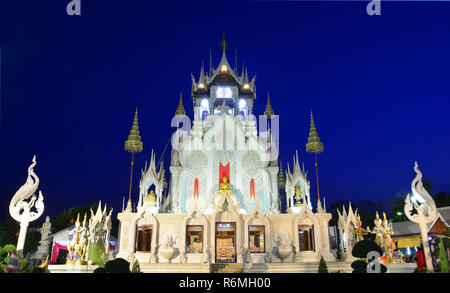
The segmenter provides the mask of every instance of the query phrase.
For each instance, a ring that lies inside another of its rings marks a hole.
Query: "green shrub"
[[[130,268],[129,270],[130,265],[129,262],[122,258],[116,258],[116,259],[109,261],[105,263],[105,269],[107,273],[131,273]]]
[[[102,267],[100,267],[96,268],[93,272],[94,273],[106,273],[106,269]]]
[[[32,269],[32,273],[45,273],[48,272],[44,269],[39,267],[35,267]]]
[[[134,273],[141,273],[140,266],[138,261],[137,258],[133,264],[131,272]]]
[[[319,264],[318,273],[328,273],[328,269],[325,261],[321,255],[320,263]]]

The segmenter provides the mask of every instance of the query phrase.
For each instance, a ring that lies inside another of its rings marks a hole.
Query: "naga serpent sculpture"
[[[433,270],[433,266],[428,238],[428,229],[427,224],[431,222],[436,218],[437,210],[434,200],[423,186],[422,179],[422,174],[418,168],[417,162],[415,162],[414,170],[417,174],[415,179],[411,182],[411,187],[413,195],[413,199],[412,200],[408,194],[405,200],[404,212],[408,219],[418,224],[420,228],[423,247],[427,269],[431,271]]]
[[[20,223],[21,227],[17,247],[18,252],[23,249],[28,223],[35,220],[41,216],[44,210],[43,196],[40,190],[37,198],[35,192],[37,190],[39,183],[39,179],[33,169],[36,164],[36,156],[34,156],[31,164],[28,169],[28,176],[25,184],[20,187],[14,195],[9,206],[9,211],[12,218]]]
[[[408,194],[405,200],[405,204],[404,209],[405,214],[412,222],[418,223],[421,217],[427,223],[432,221],[436,218],[437,211],[435,203],[431,196],[423,186],[422,179],[422,174],[418,167],[417,161],[415,163],[414,169],[417,174],[415,179],[411,182],[411,187],[413,195],[416,200],[413,201]],[[413,214],[413,210],[416,210],[417,213]]]

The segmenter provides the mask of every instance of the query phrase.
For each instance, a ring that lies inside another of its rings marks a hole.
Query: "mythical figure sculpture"
[[[85,232],[82,230],[84,230],[79,220],[79,214],[78,214],[74,229],[69,233],[73,235],[73,236],[70,242],[67,247],[68,253],[66,259],[66,264],[84,264],[83,253],[82,233]]]
[[[17,251],[22,254],[25,240],[26,232],[29,222],[33,221],[40,217],[44,210],[43,196],[41,190],[37,198],[35,192],[39,185],[39,179],[34,172],[34,167],[36,164],[36,156],[34,156],[31,164],[28,169],[28,176],[25,184],[20,187],[11,200],[9,207],[9,211],[12,218],[20,223],[21,226],[17,246]]]
[[[388,221],[387,221],[385,212],[383,212],[382,232],[383,238],[383,243],[382,247],[384,248],[386,256],[386,262],[389,263],[393,262],[393,253],[396,247],[396,246],[394,242],[391,237],[393,233],[392,228],[392,224]]]
[[[423,186],[422,179],[422,174],[418,168],[417,162],[415,162],[414,170],[417,174],[411,185],[413,195],[412,199],[408,194],[405,200],[404,212],[408,219],[420,225],[422,240],[426,262],[427,268],[429,270],[433,270],[433,267],[430,249],[428,241],[427,224],[436,218],[437,210],[433,199]]]
[[[371,231],[368,229],[364,229],[362,226],[362,222],[360,218],[360,214],[359,216],[358,214],[356,224],[356,229],[355,227],[354,233],[357,237],[357,241],[360,241],[364,239],[364,237],[363,236],[368,234]]]
[[[378,211],[377,213],[376,211],[376,216],[374,220],[374,227],[372,231],[372,233],[376,235],[375,240],[375,241],[381,248],[383,245],[383,230],[382,221],[379,217]]]

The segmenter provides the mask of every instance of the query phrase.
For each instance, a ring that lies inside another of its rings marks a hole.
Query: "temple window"
[[[203,243],[203,226],[201,225],[188,225],[186,228],[186,253],[202,253]]]
[[[143,252],[151,252],[152,229],[152,225],[144,225],[140,226],[137,226],[136,245],[136,251]]]
[[[249,249],[250,253],[265,253],[265,226],[263,225],[249,225],[248,229],[249,231]]]
[[[299,246],[299,250],[302,251],[314,251],[314,230],[312,225],[300,225],[298,226]]]
[[[239,114],[241,114],[244,118],[244,120],[247,116],[248,111],[247,106],[247,101],[244,99],[240,99],[239,102],[238,107],[239,105]]]
[[[201,100],[200,109],[201,119],[203,120],[209,113],[209,101],[207,99],[203,99]]]
[[[218,87],[216,90],[216,98],[225,99],[231,99],[233,95],[233,93],[231,87]]]

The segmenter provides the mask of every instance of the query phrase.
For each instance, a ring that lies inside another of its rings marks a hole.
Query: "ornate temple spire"
[[[129,135],[128,134],[128,138],[125,142],[125,150],[129,152],[136,153],[141,152],[143,149],[143,144],[141,140],[141,137],[139,133],[138,120],[138,111],[136,107],[136,110],[133,123],[132,128]]]
[[[285,187],[285,180],[284,173],[282,165],[282,161],[280,159],[280,164],[278,176],[278,188],[280,189],[284,189]]]
[[[310,131],[309,135],[308,142],[306,145],[306,152],[318,154],[323,152],[324,149],[323,144],[320,140],[315,124],[312,112],[312,110],[311,109],[311,114]]]
[[[138,111],[136,107],[136,109],[135,116],[130,134],[125,142],[125,150],[132,153],[131,168],[130,180],[129,197],[127,204],[126,212],[132,212],[131,194],[132,186],[132,180],[134,160],[134,153],[142,152],[143,148],[143,144],[139,133],[138,122]]]
[[[222,39],[220,44],[219,46],[220,50],[224,52],[228,49],[228,45],[225,38],[225,32],[223,31]]]
[[[270,101],[270,93],[268,93],[267,102],[266,108],[264,114],[265,115],[269,118],[271,118],[271,116],[275,115],[274,110],[272,108]]]
[[[318,213],[323,211],[322,205],[320,199],[319,184],[318,175],[317,154],[322,153],[324,148],[319,136],[318,135],[317,131],[313,117],[312,111],[311,109],[311,114],[310,131],[308,141],[306,145],[306,152],[314,154],[315,160],[316,173],[317,187],[318,198],[317,205],[317,209]]]
[[[198,85],[200,87],[205,87],[206,83],[206,78],[204,70],[204,65],[202,61],[202,64],[200,74]]]
[[[175,115],[185,115],[186,113],[183,105],[182,96],[182,92],[180,92],[180,97],[179,104],[176,110]]]

